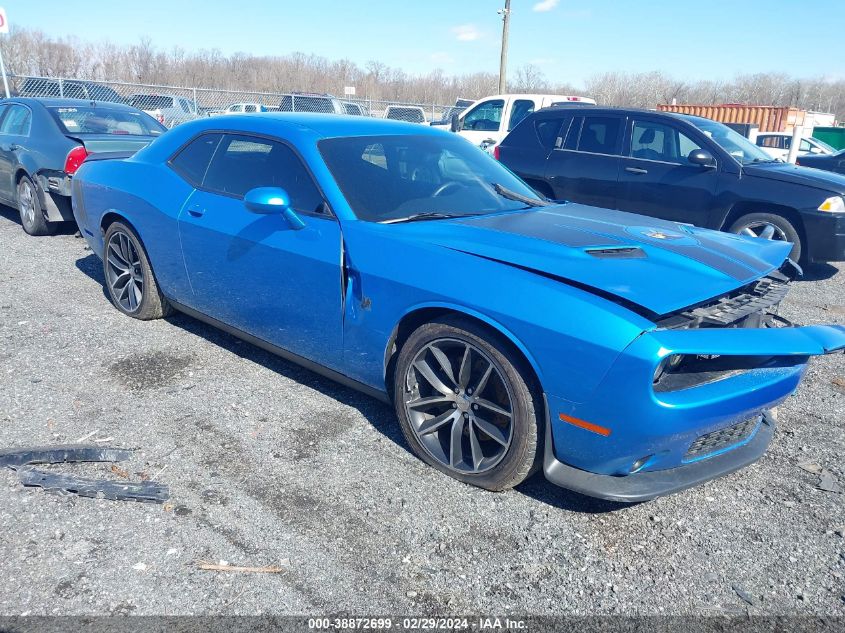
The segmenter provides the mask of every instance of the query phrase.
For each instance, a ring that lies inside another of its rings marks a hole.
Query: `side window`
[[[813,146],[805,139],[801,139],[799,146],[799,151],[802,152],[809,152],[812,150]]]
[[[200,136],[182,149],[175,157],[170,160],[170,165],[184,178],[195,187],[199,187],[202,183],[213,155],[222,137],[222,134],[206,134]]]
[[[478,105],[466,115],[463,121],[463,129],[477,131],[499,131],[504,105],[504,100],[498,99],[484,102]]]
[[[244,106],[244,112],[248,113],[252,113],[256,112],[256,106],[254,105],[249,104]]]
[[[763,147],[778,149],[785,149],[784,138],[786,137],[774,136],[762,136],[757,138],[757,145]]]
[[[205,188],[230,195],[240,197],[255,187],[280,187],[288,191],[293,209],[309,213],[321,213],[323,209],[323,199],[306,168],[291,148],[282,143],[261,138],[237,135],[226,135],[222,141],[212,160],[203,183]]]
[[[186,113],[190,113],[191,109],[189,104],[186,100],[182,99],[178,99],[182,110]]]
[[[534,112],[535,105],[533,100],[520,99],[515,101],[512,107],[507,130],[510,131],[528,115]]]
[[[578,144],[578,151],[601,154],[619,154],[619,134],[622,118],[615,117],[587,116],[584,120]]]
[[[291,95],[283,95],[280,105],[280,111],[287,112],[293,111],[293,100]]]
[[[559,139],[565,136],[566,130],[562,127],[569,123],[568,119],[564,119],[555,117],[536,120],[535,125],[536,132],[541,144],[548,149],[558,147],[560,143]]]
[[[83,99],[89,98],[83,85],[74,83],[65,82],[62,87],[64,95],[64,98]]]
[[[2,129],[2,121],[3,117],[8,110],[9,109],[9,105],[5,104],[0,104],[0,129]]]
[[[16,135],[21,136],[28,136],[30,132],[31,120],[31,115],[29,109],[20,105],[11,105],[8,112],[0,125],[0,134]]]
[[[661,123],[650,121],[635,121],[632,132],[630,156],[634,158],[682,164],[688,164],[688,154],[694,150],[701,149],[700,145],[673,127]]]

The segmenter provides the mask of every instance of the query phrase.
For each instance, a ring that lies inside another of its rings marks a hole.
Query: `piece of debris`
[[[819,465],[815,463],[806,461],[801,461],[803,462],[798,462],[797,466],[803,470],[810,473],[815,474],[820,474],[824,469]]]
[[[99,429],[96,429],[92,431],[76,440],[77,444],[85,441],[96,435],[99,431]]]
[[[127,470],[121,468],[114,463],[110,468],[111,472],[124,479],[129,479],[130,475]]]
[[[128,482],[76,477],[62,473],[43,471],[27,466],[19,469],[18,474],[19,481],[25,486],[40,487],[48,491],[64,492],[85,497],[117,500],[162,503],[169,498],[169,488],[165,485],[150,481],[142,482]]]
[[[843,390],[845,390],[845,378],[840,377],[836,377],[832,379],[831,383],[835,386]]]
[[[9,467],[13,468],[29,464],[54,464],[72,462],[112,462],[125,461],[131,458],[133,451],[126,449],[120,449],[82,444],[60,445],[0,450],[0,467]]]
[[[144,571],[147,569],[147,565],[143,562],[139,562],[133,566],[133,569],[139,571]]]
[[[833,474],[829,471],[825,469],[820,472],[820,480],[818,486],[819,489],[827,492],[838,493],[842,493],[843,491]]]
[[[744,601],[749,605],[754,606],[754,602],[752,598],[740,585],[736,584],[732,584],[732,588],[735,593]]]
[[[229,571],[236,572],[259,573],[281,573],[286,570],[280,566],[266,566],[262,567],[244,566],[229,565],[226,561],[219,561],[227,564],[216,564],[201,560],[196,563],[198,569],[209,571]]]
[[[82,478],[62,473],[43,471],[32,468],[29,464],[53,464],[73,462],[116,462],[128,460],[132,455],[132,450],[80,444],[63,445],[16,449],[0,450],[0,467],[4,466],[17,470],[19,482],[25,486],[41,487],[48,491],[62,492],[87,497],[114,500],[127,500],[162,503],[169,498],[168,486],[151,481],[129,482]],[[113,464],[111,468],[113,472],[124,478],[129,478],[129,473]]]

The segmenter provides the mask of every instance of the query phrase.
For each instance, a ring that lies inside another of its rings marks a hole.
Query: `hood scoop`
[[[598,259],[639,259],[647,257],[646,251],[638,247],[611,247],[609,248],[595,248],[585,249],[586,253]]]

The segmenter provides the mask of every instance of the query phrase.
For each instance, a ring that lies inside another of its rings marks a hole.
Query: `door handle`
[[[200,217],[204,215],[205,209],[198,206],[193,206],[188,208],[188,213],[193,217]]]
[[[648,170],[642,168],[634,167],[626,167],[624,171],[640,175],[647,174]]]

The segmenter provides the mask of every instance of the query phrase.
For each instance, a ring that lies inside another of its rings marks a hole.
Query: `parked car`
[[[108,86],[92,82],[73,80],[65,80],[41,78],[27,78],[21,82],[17,96],[26,97],[57,98],[65,98],[124,103],[124,99],[114,90]]]
[[[756,140],[756,144],[764,150],[770,157],[780,159],[784,161],[787,159],[792,143],[793,134],[776,132],[767,132],[763,133],[759,133]],[[811,137],[802,137],[800,141],[798,152],[798,156],[809,154],[822,154],[826,155],[836,153],[836,150],[826,143],[818,139]]]
[[[337,98],[327,94],[307,93],[301,93],[297,92],[283,96],[279,107],[279,112],[304,112],[330,114],[346,114],[347,111],[343,103]]]
[[[426,123],[425,112],[422,107],[416,106],[394,105],[387,106],[383,115],[385,119],[389,119],[415,123]]]
[[[770,410],[796,389],[810,357],[845,349],[845,326],[773,327],[786,322],[772,313],[789,286],[781,271],[791,247],[784,243],[747,238],[611,210],[545,201],[494,159],[453,134],[433,128],[374,118],[268,114],[186,122],[128,160],[96,160],[84,163],[74,180],[74,214],[91,249],[104,260],[105,289],[118,311],[137,319],[154,319],[177,309],[394,405],[409,447],[426,463],[462,481],[497,491],[516,485],[541,466],[552,482],[593,496],[636,502],[678,490],[747,465],[763,454],[774,432]]]
[[[797,164],[802,166],[834,172],[841,174],[845,174],[845,150],[841,150],[834,154],[809,154],[802,156],[797,159]]]
[[[210,113],[211,116],[225,114],[256,113],[266,112],[269,111],[267,107],[259,103],[235,103],[230,105],[223,110],[218,111],[214,111]]]
[[[343,101],[342,104],[344,108],[346,114],[356,116],[367,116],[368,114],[365,107],[362,104],[348,101]]]
[[[23,229],[31,235],[45,235],[53,232],[57,222],[73,220],[70,199],[70,180],[87,155],[98,152],[132,152],[146,145],[165,130],[160,124],[142,112],[122,104],[67,99],[14,98],[0,101],[0,201],[19,210]]]
[[[193,100],[177,95],[145,94],[133,94],[126,100],[129,105],[142,110],[165,126],[171,128],[184,122],[198,118],[200,115],[198,106]]]
[[[430,126],[451,126],[451,123],[453,116],[460,115],[468,107],[474,103],[474,101],[470,99],[457,98],[454,105],[444,110],[440,119],[431,121]]]
[[[529,94],[503,94],[489,97],[476,101],[459,115],[453,115],[450,128],[471,142],[491,152],[517,124],[534,111],[560,103],[590,105],[596,103],[593,99],[576,96]]]
[[[571,107],[542,110],[522,121],[496,150],[501,161],[545,196],[642,214],[695,225],[793,243],[791,258],[807,262],[845,260],[845,177],[778,162],[747,139],[719,122],[688,115],[628,109]]]

